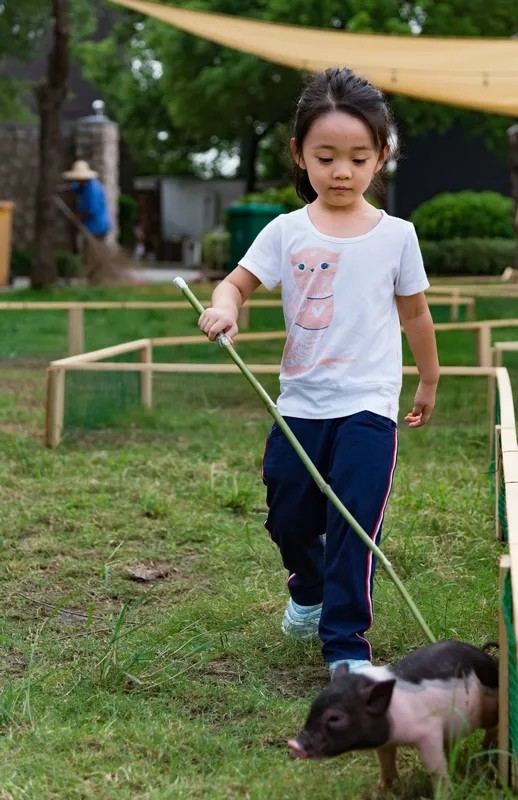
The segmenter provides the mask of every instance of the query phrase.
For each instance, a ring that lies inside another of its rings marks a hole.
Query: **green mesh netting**
[[[259,417],[269,421],[269,416],[261,401],[252,388],[240,373],[231,374],[179,373],[154,373],[152,385],[152,409],[142,408],[140,389],[140,372],[110,371],[67,371],[65,379],[65,406],[64,431],[100,428],[120,429],[131,426],[141,430],[162,430],[165,434],[180,426],[188,430],[198,415],[211,414],[216,410],[236,416],[243,407],[249,413],[253,408]],[[276,375],[261,375],[263,386],[275,398],[278,393],[278,379]]]
[[[65,402],[64,425],[65,431],[71,428],[90,429],[114,425],[128,409],[141,406],[140,391],[141,380],[139,372],[67,370],[65,377]],[[116,360],[133,363],[138,356],[134,353],[128,353]]]
[[[506,499],[504,477],[500,472],[500,485],[498,489],[498,501],[497,506],[498,523],[501,534],[502,541],[506,542],[508,538],[508,532],[506,506]],[[492,454],[492,458],[489,469],[489,473],[491,478],[490,485],[490,491],[493,504],[496,498],[496,476],[497,470],[502,470],[502,465],[495,462],[495,441],[494,436],[499,434],[492,432],[493,440],[491,450]],[[495,425],[499,425],[501,420],[500,407],[500,401],[497,383],[495,391],[495,407],[494,411],[495,419]]]
[[[517,673],[516,650],[516,637],[514,627],[512,601],[512,596],[511,575],[509,570],[504,579],[502,599],[502,606],[507,635],[509,656],[508,657],[509,701],[509,745],[508,749],[513,759],[518,758],[518,696]]]
[[[499,526],[501,531],[502,541],[507,542],[508,540],[508,529],[506,507],[506,493],[504,480],[502,479],[500,483],[500,486],[498,498],[498,516]]]
[[[65,427],[88,430],[93,427],[125,427],[130,423],[138,428],[168,429],[174,414],[179,421],[183,414],[186,420],[195,413],[217,409],[234,411],[243,406],[249,410],[253,407],[268,421],[268,414],[261,401],[241,373],[169,373],[156,371],[153,375],[153,403],[151,409],[143,409],[140,402],[139,374],[126,372],[66,371]],[[468,443],[486,440],[488,431],[487,408],[487,377],[442,376],[441,386],[448,397],[448,402],[438,403],[434,413],[434,429],[442,435],[447,431],[466,437]],[[241,345],[240,353],[249,367],[255,363],[278,362],[278,353],[268,353],[266,357],[255,352],[256,343],[247,347]],[[191,348],[192,359],[186,353],[166,355],[157,347],[153,360],[193,361],[195,356],[204,363],[209,361],[206,350]],[[400,406],[402,416],[412,407],[417,383],[416,376],[405,376]],[[278,375],[257,374],[257,377],[272,399],[276,399],[279,392]],[[220,348],[212,345],[209,355],[226,365],[229,361]],[[401,424],[401,436],[408,434],[407,426]],[[126,354],[123,359],[128,361],[130,354]]]

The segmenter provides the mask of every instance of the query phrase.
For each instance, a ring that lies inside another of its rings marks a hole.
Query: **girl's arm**
[[[413,409],[405,418],[410,427],[419,427],[425,425],[429,420],[434,407],[436,390],[439,379],[439,366],[435,334],[432,319],[424,292],[409,296],[395,296],[400,320],[416,363],[420,378],[419,385],[415,395]]]
[[[237,266],[215,289],[211,301],[212,305],[203,312],[199,319],[199,327],[207,336],[211,340],[215,340],[218,334],[224,332],[231,344],[238,331],[237,320],[240,308],[247,299],[260,284],[259,279],[248,270],[241,266]]]

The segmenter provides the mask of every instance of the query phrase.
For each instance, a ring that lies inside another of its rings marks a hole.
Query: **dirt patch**
[[[309,694],[318,692],[326,686],[329,682],[328,672],[324,664],[320,665],[314,665],[301,663],[291,669],[271,669],[266,677],[266,683],[270,685],[277,693],[286,698],[299,699],[305,693]]]

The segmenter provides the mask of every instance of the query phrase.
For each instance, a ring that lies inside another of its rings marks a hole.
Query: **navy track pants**
[[[263,463],[263,479],[267,489],[268,516],[265,525],[280,551],[284,565],[289,574],[288,587],[292,600],[301,605],[323,604],[319,633],[323,644],[322,653],[326,662],[349,658],[371,659],[371,648],[365,634],[372,624],[372,591],[376,559],[342,515],[320,490],[278,425],[275,422],[267,440]],[[375,543],[379,543],[383,517],[390,492],[397,458],[397,426],[392,420],[369,411],[362,411],[347,417],[319,420],[285,417],[286,421],[324,479]]]

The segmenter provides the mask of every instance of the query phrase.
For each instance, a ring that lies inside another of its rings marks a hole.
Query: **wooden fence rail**
[[[193,311],[191,305],[185,301],[108,301],[60,302],[54,301],[32,302],[0,302],[0,311],[62,311],[68,314],[68,355],[72,356],[85,352],[85,312],[96,310],[134,310],[157,309],[174,311],[185,310]],[[450,307],[450,321],[455,322],[458,318],[460,308],[465,307],[468,320],[473,321],[475,305],[475,299],[454,294],[439,297],[429,296],[428,301],[430,306]],[[278,299],[252,299],[247,301],[241,309],[239,321],[240,329],[244,332],[249,326],[250,311],[254,308],[282,308],[282,301]],[[208,305],[208,301],[204,301],[204,305]]]

